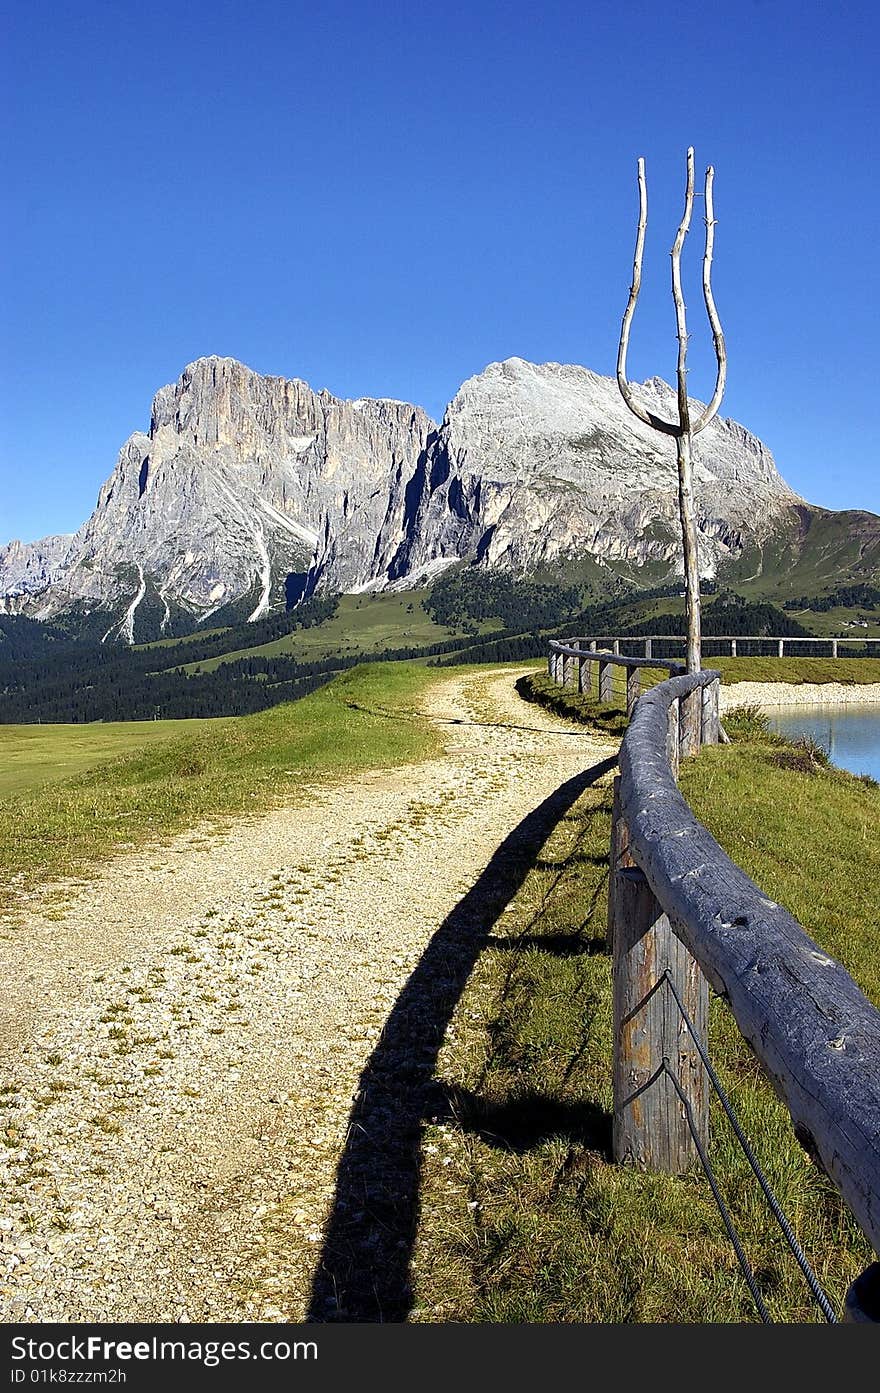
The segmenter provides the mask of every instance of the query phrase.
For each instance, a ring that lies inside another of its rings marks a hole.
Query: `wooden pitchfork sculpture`
[[[681,288],[681,251],[690,226],[694,196],[694,149],[687,150],[687,169],[684,213],[671,251],[672,269],[672,291],[676,314],[678,346],[677,377],[678,423],[667,422],[646,409],[635,397],[626,376],[626,360],[630,328],[640,288],[647,215],[647,197],[644,158],[638,159],[638,180],[640,208],[632,282],[622,325],[617,364],[617,380],[624,402],[640,420],[662,433],[675,437],[677,453],[679,508],[682,529],[687,627],[687,672],[699,671],[701,666],[701,638],[698,545],[693,492],[692,441],[708,424],[717,412],[725,387],[727,362],[723,335],[711,288],[711,272],[714,242],[713,167],[708,166],[705,177],[704,198],[706,231],[702,273],[703,295],[713,338],[717,367],[715,388],[711,401],[693,424],[687,390],[687,346],[686,309]]]

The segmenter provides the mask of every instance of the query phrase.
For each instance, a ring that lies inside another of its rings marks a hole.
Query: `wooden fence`
[[[597,639],[574,638],[565,642],[549,641],[548,673],[559,685],[575,687],[580,694],[592,695],[595,685],[597,698],[603,702],[611,702],[613,695],[613,674],[615,666],[626,670],[626,715],[631,715],[641,691],[641,668],[658,668],[667,670],[671,675],[685,671],[682,662],[652,658],[649,640],[643,657],[619,655],[619,640],[614,640],[611,648],[602,650]],[[597,668],[597,684],[593,683],[592,665]]]
[[[856,637],[808,637],[794,636],[772,637],[756,635],[718,635],[703,634],[702,642],[704,656],[733,656],[775,656],[781,658],[807,645],[820,650],[815,656],[838,657],[840,648],[860,647],[866,656],[874,649],[880,654],[880,638]],[[659,658],[662,645],[671,646],[683,653],[686,641],[684,635],[654,634],[619,637],[600,635],[590,638],[574,638],[566,640],[564,644],[550,643],[551,655],[554,648],[581,647],[606,650],[620,656],[625,648],[629,650],[641,649],[641,657],[652,658],[656,650]],[[669,665],[668,654],[662,662],[654,661],[653,666]],[[750,651],[757,648],[765,651],[759,654]]]
[[[727,1002],[739,1027],[790,1113],[796,1136],[835,1185],[876,1252],[880,1253],[880,1014],[865,998],[847,971],[814,943],[789,912],[769,898],[726,854],[694,816],[677,787],[678,760],[719,739],[717,671],[673,675],[634,701],[620,753],[620,777],[615,781],[611,844],[608,924],[614,976],[614,1158],[673,1173],[685,1170],[708,1143],[708,1096],[697,1040],[705,1053],[709,983]],[[874,1264],[852,1285],[846,1301],[849,1320],[880,1320],[880,1264]],[[579,642],[551,645],[551,673],[564,682],[566,660],[628,665],[630,661],[609,651],[581,652]]]

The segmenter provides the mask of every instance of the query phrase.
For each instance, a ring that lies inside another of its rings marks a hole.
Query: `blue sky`
[[[647,157],[650,209],[645,287],[633,330],[630,377],[673,376],[676,355],[667,257],[681,209],[685,150],[694,144],[699,176],[710,161],[716,167],[716,295],[728,343],[731,375],[722,410],[762,436],[791,485],[817,504],[880,510],[876,414],[878,399],[877,145],[880,20],[870,3],[755,0],[691,3],[446,0],[442,4],[213,0],[128,6],[116,0],[20,0],[3,6],[3,228],[0,435],[0,542],[76,528],[87,516],[127,434],[147,427],[152,394],[200,354],[234,355],[260,372],[299,377],[342,396],[389,395],[420,403],[437,418],[463,379],[506,356],[579,363],[612,374],[630,275],[636,216],[636,157]],[[710,345],[698,287],[702,224],[697,221],[688,243],[692,392],[705,397],[712,384]]]

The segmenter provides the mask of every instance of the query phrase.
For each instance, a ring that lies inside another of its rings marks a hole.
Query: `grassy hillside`
[[[549,636],[684,633],[683,602],[678,582],[622,594],[620,578],[610,577],[604,599],[591,583],[563,585],[558,568],[539,582],[462,566],[445,574],[429,591],[322,598],[257,621],[129,649],[42,635],[32,621],[10,618],[0,628],[0,722],[80,722],[208,717],[249,714],[303,697],[339,671],[365,660],[500,661],[543,656]],[[880,611],[870,597],[878,592],[865,581],[843,588],[838,582],[819,595],[816,572],[790,578],[774,604],[708,583],[702,606],[707,661],[712,659],[712,633],[765,636],[841,634],[845,642],[880,633]],[[806,509],[811,528],[821,531],[827,520]],[[832,603],[830,598],[848,595],[854,603]],[[870,535],[860,555],[869,563]],[[774,564],[782,566],[788,554],[783,547]],[[868,627],[845,627],[863,619]],[[808,527],[797,512],[798,527]]]
[[[848,659],[786,657],[782,659],[770,657],[716,658],[710,657],[705,660],[703,665],[720,671],[724,683],[735,683],[749,681],[795,683],[833,683],[859,684],[880,682],[880,657]]]
[[[435,622],[421,605],[428,593],[425,589],[397,594],[344,595],[339,597],[337,610],[333,617],[316,626],[300,629],[267,643],[234,649],[219,656],[184,665],[184,672],[191,673],[198,667],[204,672],[212,671],[222,664],[235,661],[245,656],[272,657],[285,654],[306,662],[337,655],[346,657],[376,655],[390,649],[409,647],[417,648],[447,641],[455,636],[459,629]],[[501,620],[489,618],[476,626],[478,632],[489,634],[502,628]],[[166,646],[173,663],[174,644]]]
[[[248,717],[180,723],[183,733],[143,746],[143,725],[127,725],[111,739],[110,746],[128,752],[87,768],[70,778],[8,796],[0,808],[0,904],[9,902],[10,892],[79,870],[120,847],[162,838],[208,817],[219,821],[237,813],[262,811],[276,803],[308,797],[304,790],[315,781],[338,778],[358,770],[404,762],[425,755],[438,745],[435,732],[412,714],[414,698],[435,676],[422,668],[402,663],[353,669],[309,697]],[[65,759],[68,728],[39,727],[43,758]],[[94,754],[102,737],[85,737],[83,752]]]
[[[862,582],[880,584],[880,518],[876,514],[855,510],[836,512],[808,505],[791,507],[774,536],[764,546],[747,548],[742,557],[725,566],[720,580],[750,598],[767,598],[778,603],[793,596],[825,593],[842,584]]]
[[[169,721],[115,722],[73,725],[0,725],[0,799],[52,782],[67,778],[120,755],[130,755],[135,751],[178,736],[193,735],[202,726],[210,726],[214,723],[201,721]]]

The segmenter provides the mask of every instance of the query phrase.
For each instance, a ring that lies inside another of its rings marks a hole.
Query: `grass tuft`
[[[735,708],[724,715],[724,729],[731,741],[746,742],[758,740],[768,741],[774,739],[768,714],[759,704],[746,704]]]

